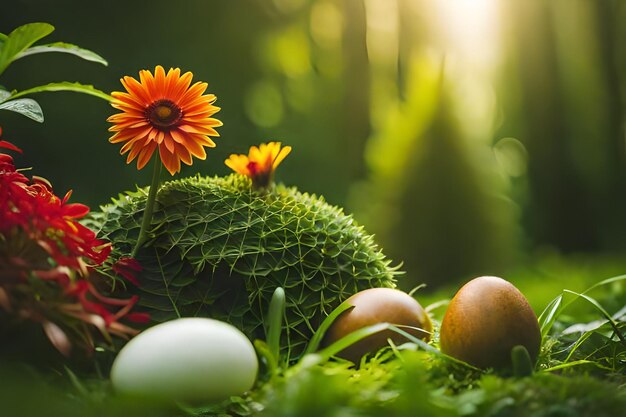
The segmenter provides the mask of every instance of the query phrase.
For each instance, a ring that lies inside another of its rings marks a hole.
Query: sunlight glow
[[[489,67],[496,63],[499,53],[499,33],[498,4],[497,0],[438,0],[434,2],[438,18],[436,29],[447,53],[455,55],[466,64],[476,65],[480,67]]]
[[[489,144],[498,115],[498,104],[495,96],[493,82],[502,59],[501,34],[498,0],[424,0],[423,4],[432,5],[434,17],[431,30],[446,60],[445,75],[453,92],[453,103],[461,125],[468,139],[483,141]]]

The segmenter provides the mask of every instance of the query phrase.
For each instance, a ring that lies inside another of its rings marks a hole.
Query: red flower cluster
[[[92,274],[94,266],[100,265],[107,260],[111,251],[111,244],[97,239],[95,233],[77,221],[89,213],[89,208],[83,204],[69,203],[70,191],[62,199],[55,195],[50,184],[43,178],[35,177],[31,180],[18,171],[11,156],[0,152],[0,309],[22,319],[34,320],[41,323],[50,340],[62,352],[68,355],[70,346],[68,331],[90,347],[94,345],[91,332],[85,328],[84,323],[93,324],[108,341],[110,334],[125,336],[135,334],[135,330],[120,323],[121,319],[144,323],[150,319],[146,314],[130,312],[138,300],[136,296],[122,300],[103,296],[97,288]],[[138,284],[134,274],[142,269],[135,259],[123,258],[112,266],[113,271],[134,284]],[[6,141],[0,141],[0,149],[22,152],[19,148]],[[53,317],[58,320],[60,311],[64,323],[54,323]]]
[[[50,184],[44,179],[35,177],[32,182],[16,170],[11,155],[0,154],[0,233],[10,233],[12,229],[19,228],[46,250],[58,265],[80,270],[85,275],[86,265],[83,258],[90,260],[97,266],[106,260],[111,250],[111,245],[103,241],[97,240],[94,232],[77,222],[89,212],[89,208],[82,204],[67,204],[71,191],[62,199],[53,194]],[[0,148],[6,148],[21,152],[21,150],[8,142],[0,141]]]

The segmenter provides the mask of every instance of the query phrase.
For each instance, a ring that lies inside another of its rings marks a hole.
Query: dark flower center
[[[169,128],[178,124],[182,117],[182,110],[173,101],[162,99],[151,104],[145,111],[146,116],[155,127],[162,128]]]
[[[270,169],[264,171],[262,165],[255,161],[249,161],[246,167],[248,168],[253,184],[255,188],[266,188],[271,184],[273,175],[273,171]]]
[[[248,161],[247,167],[250,172],[252,176],[256,176],[259,172],[259,168],[258,163],[254,161],[250,161],[249,163]]]

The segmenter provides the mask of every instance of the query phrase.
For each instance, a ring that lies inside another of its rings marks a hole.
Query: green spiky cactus
[[[149,238],[137,257],[144,269],[139,275],[141,304],[150,311],[154,320],[163,321],[182,316],[205,316],[227,321],[241,329],[252,338],[265,338],[263,324],[273,292],[278,285],[285,289],[287,303],[285,319],[284,354],[293,359],[300,354],[324,317],[350,295],[369,287],[394,287],[397,273],[369,235],[339,208],[329,205],[321,198],[279,185],[266,190],[254,191],[247,177],[235,174],[225,177],[193,177],[165,183],[159,191]],[[114,243],[119,256],[129,254],[137,238],[146,197],[145,189],[121,197],[92,215],[92,227],[100,230],[99,236]]]

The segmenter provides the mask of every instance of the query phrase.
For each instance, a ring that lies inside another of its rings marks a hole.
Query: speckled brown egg
[[[324,344],[328,345],[361,328],[384,322],[401,326],[409,326],[401,328],[416,337],[426,341],[430,340],[432,329],[431,321],[424,309],[414,298],[399,290],[387,288],[373,288],[356,293],[347,300],[355,307],[341,314],[333,323],[326,333]],[[388,345],[387,339],[391,339],[395,344],[401,344],[407,342],[407,338],[390,330],[385,330],[365,338],[341,351],[338,356],[356,363],[367,353],[373,353]]]
[[[499,369],[511,367],[511,349],[517,345],[522,345],[527,349],[533,362],[537,359],[541,342],[541,333],[536,316],[523,294],[509,282],[501,278],[489,276],[474,278],[460,289],[449,304],[441,325],[440,334],[440,345],[442,352],[480,368],[494,368]]]

